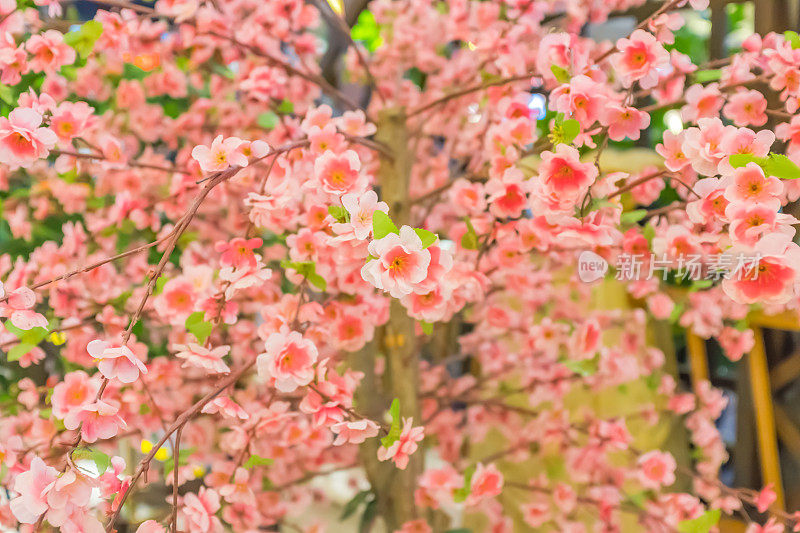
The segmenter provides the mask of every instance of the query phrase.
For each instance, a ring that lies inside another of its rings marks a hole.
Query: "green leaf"
[[[83,447],[75,450],[72,454],[73,459],[76,460],[85,459],[92,460],[95,464],[99,473],[102,474],[107,470],[110,465],[110,459],[108,455],[98,450]]]
[[[392,402],[390,408],[389,413],[392,419],[390,429],[387,435],[381,439],[382,447],[388,448],[396,441],[399,439],[401,433],[399,409],[399,399],[395,398]]]
[[[283,269],[292,269],[305,278],[313,285],[321,290],[326,290],[326,281],[323,277],[316,273],[316,266],[314,262],[293,262],[286,260],[282,260],[280,264]]]
[[[352,27],[351,36],[353,40],[362,42],[370,52],[374,52],[377,48],[383,44],[383,40],[380,34],[380,28],[376,21],[372,12],[368,10],[363,10],[359,15],[356,24]]]
[[[422,242],[423,248],[427,248],[434,244],[437,240],[437,235],[432,232],[425,229],[419,228],[415,228],[414,231],[420,238]]]
[[[557,113],[553,122],[553,126],[550,137],[554,145],[562,143],[570,144],[575,139],[580,132],[580,123],[574,119],[567,119],[563,113]]]
[[[777,177],[781,179],[795,179],[800,178],[800,168],[789,158],[786,155],[771,153],[767,162],[764,168],[765,172],[769,175]]]
[[[350,500],[344,505],[341,515],[339,519],[342,522],[354,514],[363,503],[367,502],[367,500],[373,493],[369,490],[364,490],[359,492]]]
[[[213,72],[219,75],[231,80],[235,79],[236,75],[228,66],[221,64],[217,63],[213,63],[211,68]]]
[[[471,492],[471,480],[476,470],[476,465],[472,465],[466,469],[464,473],[464,485],[460,488],[454,491],[454,502],[459,503],[465,501]]]
[[[16,104],[16,100],[14,96],[14,92],[11,87],[0,83],[0,99],[6,103],[12,106]]]
[[[334,217],[337,221],[341,223],[349,221],[349,214],[346,209],[342,206],[329,206],[328,209],[329,214]]]
[[[270,130],[276,127],[280,120],[277,114],[271,111],[267,111],[262,113],[258,115],[257,120],[257,124],[261,127],[265,129]]]
[[[21,342],[10,349],[7,353],[7,362],[14,362],[19,360],[28,353],[36,347],[36,345],[24,342]]]
[[[123,67],[123,78],[130,80],[141,80],[147,77],[149,74],[148,72],[131,63],[125,63]]]
[[[468,217],[465,217],[465,222],[467,226],[467,232],[462,236],[461,241],[461,247],[465,249],[473,250],[477,250],[479,246],[478,237],[475,229],[471,221]]]
[[[722,73],[722,69],[710,69],[708,70],[701,70],[694,73],[694,77],[697,82],[702,83],[720,80]]]
[[[564,143],[569,144],[579,135],[581,130],[579,121],[575,119],[568,119],[563,122],[561,126],[562,130],[562,139]]]
[[[380,239],[391,233],[399,234],[399,231],[397,227],[388,215],[382,211],[376,210],[373,214],[373,233],[375,239]]]
[[[719,521],[722,512],[718,509],[712,509],[714,510],[709,510],[700,516],[694,519],[682,521],[678,523],[677,528],[680,533],[708,533]]]
[[[201,345],[203,345],[213,330],[213,324],[204,320],[205,311],[198,311],[191,314],[185,321],[185,326],[189,332],[193,334]]]
[[[584,377],[590,376],[596,373],[598,369],[598,360],[595,358],[589,359],[575,360],[571,359],[561,360],[562,364],[575,373]]]
[[[290,114],[294,112],[294,104],[291,100],[285,99],[281,101],[281,102],[277,108],[277,113],[285,115]]]
[[[797,32],[791,31],[785,31],[784,34],[785,39],[791,44],[791,49],[796,49],[800,48],[800,37]]]
[[[14,326],[9,319],[4,324],[6,329],[12,333],[20,340],[19,344],[7,351],[7,358],[8,362],[18,361],[22,357],[28,353],[40,343],[44,340],[48,333],[47,329],[39,327],[34,328],[30,330],[23,330]]]
[[[252,454],[248,459],[243,466],[246,469],[250,469],[256,466],[268,466],[273,464],[274,460],[270,458],[265,458],[258,455]]]
[[[647,500],[647,491],[639,491],[641,492],[630,493],[626,495],[626,499],[637,507],[641,509],[645,509],[645,504]],[[656,374],[650,374],[654,376]]]
[[[92,52],[95,43],[103,32],[103,27],[101,23],[95,20],[86,21],[79,29],[67,33],[64,37],[65,43],[74,48],[82,58],[86,58]]]
[[[648,240],[648,243],[652,243],[652,241],[655,236],[655,228],[653,225],[649,224],[644,226],[643,232],[643,236]]]
[[[729,162],[732,167],[737,168],[743,167],[750,163],[757,163],[763,170],[766,175],[777,177],[781,179],[795,179],[800,178],[800,167],[785,155],[781,154],[770,153],[768,157],[757,157],[750,154],[734,154],[729,157]]]
[[[553,64],[550,69],[556,80],[561,83],[565,83],[569,82],[571,77],[569,72],[565,69],[557,65]]]
[[[455,529],[450,529],[445,531],[445,533],[472,533],[472,530],[468,528],[457,528]]]
[[[427,335],[431,335],[433,332],[433,324],[429,322],[425,321],[420,321],[420,325],[424,334]]]
[[[359,522],[359,533],[369,533],[372,525],[377,515],[378,508],[377,503],[377,499],[373,499],[368,502],[366,506]]]
[[[157,295],[162,293],[163,292],[163,288],[166,283],[168,280],[167,276],[162,275],[157,279],[154,292]]]
[[[647,210],[643,209],[637,209],[637,210],[626,212],[621,215],[621,222],[624,224],[634,224],[638,222],[644,218],[647,214]]]
[[[327,286],[326,280],[320,275],[315,272],[313,272],[306,276],[306,277],[310,283],[322,291],[325,291]]]
[[[755,162],[760,165],[764,164],[767,158],[760,158],[755,156],[751,154],[745,154],[733,154],[729,156],[729,164],[734,168],[745,167],[748,163]]]

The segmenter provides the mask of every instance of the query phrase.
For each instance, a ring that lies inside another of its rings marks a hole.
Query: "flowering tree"
[[[580,28],[644,1],[552,2],[544,0],[372,1],[351,35],[341,1],[159,0],[151,7],[106,0],[93,19],[63,33],[59,0],[0,0],[0,186],[4,219],[0,345],[6,358],[0,420],[4,527],[26,531],[250,531],[295,528],[323,496],[308,483],[343,469],[361,488],[345,512],[362,514],[362,530],[461,531],[463,515],[481,515],[486,531],[539,528],[548,531],[710,531],[723,513],[744,516],[753,532],[797,531],[797,517],[773,509],[760,526],[742,507],[768,512],[775,492],[728,488],[716,479],[727,452],[714,424],[726,400],[707,383],[685,392],[663,368],[664,354],[644,335],[650,319],[668,320],[718,340],[729,358],[737,361],[754,343],[742,320],[753,304],[772,312],[797,306],[800,263],[793,217],[780,209],[800,196],[800,114],[800,38],[794,33],[749,36],[740,52],[723,61],[698,65],[671,46],[686,9],[705,9],[709,0],[666,0],[628,36],[611,43],[582,38]],[[574,267],[578,256],[615,268],[638,308],[601,310],[587,304],[594,286]],[[631,432],[677,421],[688,427],[694,460],[680,465],[668,451],[640,449]],[[610,145],[625,147],[645,134],[656,146],[661,164],[633,174],[603,170],[603,151]],[[347,40],[341,83],[320,70],[324,31]],[[623,411],[604,412],[590,399],[612,390],[625,396],[640,384],[648,394]],[[657,134],[650,117],[671,108],[680,113],[684,129]],[[487,455],[476,451],[491,433],[504,442]],[[509,505],[507,494],[522,494],[525,504]],[[302,530],[339,530],[336,522]]]

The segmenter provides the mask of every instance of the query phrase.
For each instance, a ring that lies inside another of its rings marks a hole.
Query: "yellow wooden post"
[[[691,330],[687,330],[687,349],[690,368],[691,381],[695,391],[700,382],[709,380],[709,371],[706,351],[705,340],[697,335]]]
[[[781,475],[771,390],[762,330],[760,326],[751,324],[754,335],[755,344],[748,357],[749,374],[754,407],[762,480],[765,484],[772,483],[777,497],[774,506],[784,509],[784,495]]]

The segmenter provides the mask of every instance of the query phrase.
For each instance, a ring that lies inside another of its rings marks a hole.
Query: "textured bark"
[[[359,408],[366,415],[379,419],[394,397],[399,400],[401,417],[414,417],[415,424],[421,424],[418,393],[418,377],[419,355],[415,345],[415,324],[398,301],[392,298],[388,323],[377,331],[375,340],[353,356],[354,366],[366,374],[355,399]],[[419,517],[414,501],[415,482],[422,469],[422,450],[412,455],[408,467],[400,471],[391,462],[379,463],[376,454],[379,443],[377,439],[370,439],[362,446],[361,455],[368,478],[377,497],[379,509],[390,532],[405,522]],[[382,199],[388,203],[391,217],[398,226],[409,223],[409,185],[411,162],[404,114],[399,110],[390,109],[381,112],[378,119],[376,138],[392,148],[395,157],[381,156],[379,175]],[[386,359],[384,374],[380,382],[374,373],[374,364],[379,351]]]

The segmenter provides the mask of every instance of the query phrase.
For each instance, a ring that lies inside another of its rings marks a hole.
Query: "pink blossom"
[[[23,45],[17,46],[9,32],[4,35],[0,34],[0,83],[8,85],[17,85],[21,80],[21,76],[28,72],[29,68],[27,60],[27,54]],[[23,106],[22,101],[19,105]]]
[[[26,524],[35,524],[40,516],[48,510],[47,496],[57,478],[58,471],[54,468],[45,464],[41,458],[33,457],[28,470],[17,475],[14,484],[14,489],[19,495],[11,500],[10,504],[12,512],[19,522]]]
[[[780,179],[770,176],[765,176],[761,167],[755,163],[748,163],[745,167],[735,168],[724,194],[726,199],[730,202],[740,202],[752,204],[762,204],[776,211],[780,205],[779,195],[783,192],[783,185]]]
[[[40,127],[42,122],[42,115],[30,108],[16,108],[9,114],[8,118],[0,117],[0,163],[4,163],[14,167],[27,167],[38,159],[46,157],[57,141],[57,135],[47,127]]]
[[[368,261],[360,271],[363,279],[379,289],[387,291],[395,298],[399,298],[414,291],[415,285],[426,279],[431,259],[431,254],[428,250],[424,249],[420,238],[413,229],[408,226],[402,226],[399,234],[391,233],[380,239],[372,241],[369,245],[369,253],[378,259]]]
[[[418,448],[418,443],[424,439],[424,427],[413,427],[413,418],[403,419],[403,428],[400,437],[387,448],[382,445],[378,450],[377,456],[380,461],[392,460],[399,469],[403,470],[407,467],[410,457]]]
[[[774,490],[772,482],[762,488],[757,495],[755,500],[755,504],[759,513],[763,513],[777,500],[777,496]]]
[[[639,480],[645,488],[657,489],[663,486],[667,486],[672,485],[675,481],[675,474],[676,462],[670,453],[654,450],[641,456],[638,461],[639,469],[637,475]]]
[[[379,428],[373,421],[365,419],[354,421],[340,422],[331,426],[331,430],[337,434],[336,438],[333,443],[334,447],[347,443],[358,444],[363,443],[366,439],[376,437],[378,434]]]
[[[223,135],[218,135],[213,141],[210,147],[203,145],[198,145],[193,148],[192,152],[192,156],[199,164],[202,170],[206,172],[217,172],[226,170],[231,166],[238,166],[242,167],[247,166],[248,162],[247,157],[238,149],[244,141],[236,137],[229,137],[223,140]]]
[[[781,232],[793,237],[795,231],[792,225],[800,222],[790,215],[783,213],[778,213],[769,206],[762,204],[731,204],[726,211],[726,216],[730,220],[729,233],[735,243],[753,247],[762,235],[772,232]]]
[[[48,30],[41,34],[34,34],[27,41],[25,45],[27,50],[33,56],[30,60],[30,68],[35,72],[55,73],[60,67],[74,63],[76,56],[75,50],[64,42],[63,36],[58,30]]]
[[[49,508],[46,518],[49,523],[56,526],[62,526],[62,530],[69,530],[68,524],[73,520],[74,508],[85,508],[89,503],[92,490],[95,484],[94,480],[70,468],[56,480],[47,494],[47,501]]]
[[[96,380],[92,379],[83,370],[77,370],[66,374],[62,382],[58,383],[53,389],[51,400],[53,414],[58,418],[62,419],[72,412],[81,409],[83,405],[94,400],[98,387]]]
[[[663,293],[657,293],[647,298],[647,302],[648,308],[655,318],[662,320],[669,318],[675,306],[675,305],[671,298]]]
[[[749,260],[735,266],[728,279],[724,280],[722,286],[726,294],[735,301],[741,303],[784,303],[796,296],[796,288],[798,277],[798,265],[800,265],[800,248],[792,241],[792,237],[783,233],[771,233],[762,237],[753,248],[741,248],[729,250],[735,258],[740,254]]]
[[[230,346],[221,346],[211,349],[192,342],[185,344],[177,344],[172,347],[178,351],[175,356],[180,359],[184,359],[183,368],[191,366],[206,370],[211,373],[227,373],[231,371],[223,359],[230,351]]]
[[[583,125],[588,127],[602,116],[604,106],[607,102],[602,85],[585,75],[578,75],[570,79],[569,84],[562,85],[553,91],[550,100],[550,107],[556,111],[575,118]]]
[[[723,109],[723,114],[730,119],[738,126],[760,126],[765,124],[767,120],[767,116],[765,112],[767,107],[767,100],[761,92],[754,90],[740,91],[729,97],[729,100]]]
[[[148,520],[141,523],[137,529],[135,533],[166,533],[166,529],[160,524],[154,520]]]
[[[474,215],[483,211],[486,207],[486,197],[483,184],[475,182],[471,182],[465,179],[460,179],[455,181],[451,187],[449,192],[451,200],[455,205],[456,213],[461,216]]]
[[[317,361],[318,353],[315,344],[310,340],[305,338],[298,332],[285,329],[269,336],[265,344],[266,352],[259,355],[257,361],[259,374],[265,377],[275,378],[275,387],[282,392],[292,392],[299,386],[304,386],[310,383],[314,376],[313,364]]]
[[[229,418],[237,418],[243,420],[247,420],[249,417],[248,413],[240,406],[227,396],[222,396],[213,399],[202,408],[201,412],[207,414],[213,414],[220,413]]]
[[[221,522],[215,515],[220,508],[219,494],[212,489],[201,487],[198,493],[188,493],[184,496],[180,511],[186,521],[184,527],[191,531],[201,533],[221,533],[223,529]]]
[[[601,119],[601,124],[608,126],[608,134],[610,139],[614,141],[620,141],[626,138],[637,141],[640,137],[640,131],[648,127],[650,123],[650,117],[647,113],[640,111],[633,107],[627,107],[615,104],[610,104],[606,106]]]
[[[750,523],[744,533],[782,533],[785,531],[785,527],[783,523],[777,521],[775,517],[770,517],[768,521],[763,526],[755,522]]]
[[[747,128],[733,128],[727,129],[720,144],[720,148],[728,155],[739,154],[748,154],[758,157],[767,157],[771,147],[775,140],[775,133],[769,130],[762,130],[755,132]],[[720,172],[724,174],[729,174],[734,171],[726,158],[718,164]]]
[[[21,287],[9,293],[6,303],[0,302],[0,316],[8,316],[12,325],[22,330],[30,330],[34,328],[46,328],[48,324],[47,318],[32,309],[36,303],[36,297],[34,293],[26,287]],[[0,282],[0,297],[4,296],[4,287]]]
[[[362,240],[367,239],[372,232],[372,221],[373,213],[377,210],[388,213],[389,209],[386,203],[378,200],[377,194],[374,191],[370,190],[360,194],[350,193],[342,196],[341,199],[342,204],[350,216],[350,221],[356,238]]]
[[[713,118],[707,119],[703,118],[698,120],[698,127],[689,128],[683,132],[683,152],[691,163],[692,167],[696,172],[708,176],[712,176],[718,173],[718,166],[720,162],[727,154],[721,149],[720,144],[728,130],[723,124],[719,118]]]
[[[242,141],[238,148],[238,151],[247,158],[262,159],[270,153],[270,146],[265,141],[259,140],[254,141]]]
[[[539,528],[549,521],[553,515],[548,502],[542,501],[535,501],[531,503],[523,505],[521,509],[525,523],[534,528]]]
[[[326,192],[339,195],[350,192],[360,193],[366,182],[359,172],[361,165],[358,155],[353,150],[348,150],[340,154],[336,154],[331,151],[327,151],[314,162],[314,174],[322,189]]]
[[[67,429],[74,430],[80,428],[82,439],[86,442],[91,443],[96,441],[109,439],[115,436],[120,429],[124,429],[128,426],[119,414],[119,403],[111,401],[98,400],[91,403],[85,404],[79,409],[72,410],[64,417],[64,425]]]
[[[641,29],[636,29],[629,38],[622,38],[617,41],[617,48],[619,52],[612,56],[616,71],[625,87],[630,87],[636,80],[644,90],[654,87],[658,83],[659,70],[668,68],[670,58],[669,54],[653,35]]]
[[[527,206],[527,195],[529,188],[528,182],[524,180],[524,175],[517,169],[510,168],[505,171],[500,179],[496,178],[491,178],[486,184],[485,188],[490,206],[490,212],[495,216],[499,218],[514,218],[519,217]]]
[[[724,102],[724,98],[720,92],[719,87],[717,83],[712,83],[705,86],[698,84],[693,85],[685,92],[686,105],[681,108],[681,118],[686,122],[696,122],[701,118],[716,118]]]
[[[367,137],[373,135],[377,129],[375,125],[366,122],[366,116],[362,110],[355,110],[353,111],[345,111],[342,116],[334,119],[337,126],[341,131],[349,135],[363,137]]]
[[[714,221],[727,221],[726,215],[726,211],[730,203],[725,196],[726,185],[725,181],[719,178],[705,178],[696,182],[693,188],[699,199],[690,201],[687,205],[686,210],[690,220],[698,224],[712,223]]]
[[[542,153],[542,161],[539,167],[539,178],[543,184],[543,189],[546,194],[558,200],[560,204],[574,205],[580,200],[598,175],[598,170],[591,162],[581,163],[577,149],[565,144],[559,144],[554,152],[546,151]]]
[[[260,238],[245,239],[236,237],[229,242],[218,242],[215,247],[216,251],[221,253],[220,262],[223,266],[228,266],[236,268],[244,268],[249,269],[256,268],[258,264],[258,260],[254,251],[263,244],[263,240]]]
[[[179,277],[170,280],[163,285],[162,292],[155,301],[154,306],[159,314],[175,325],[183,324],[188,317],[195,311],[197,300],[197,290],[194,284],[188,279],[184,277]],[[249,270],[242,270],[246,274]]]
[[[123,383],[133,383],[138,379],[139,373],[146,374],[147,369],[142,360],[138,358],[128,346],[119,344],[115,344],[97,339],[88,343],[87,348],[88,353],[95,359],[98,360],[98,368],[104,377],[108,379],[117,379]]]
[[[664,166],[669,170],[676,172],[681,170],[691,163],[683,152],[683,141],[682,136],[674,134],[669,131],[665,131],[663,137],[663,143],[656,145],[656,151],[665,159]]]
[[[68,145],[73,138],[83,135],[86,128],[90,123],[94,109],[84,102],[62,102],[54,111],[50,122],[50,126],[52,130],[57,136],[62,145]]]
[[[499,495],[502,491],[504,479],[502,473],[499,472],[493,464],[485,467],[482,463],[478,463],[470,481],[470,493],[466,501],[467,505],[475,505],[485,499]]]

